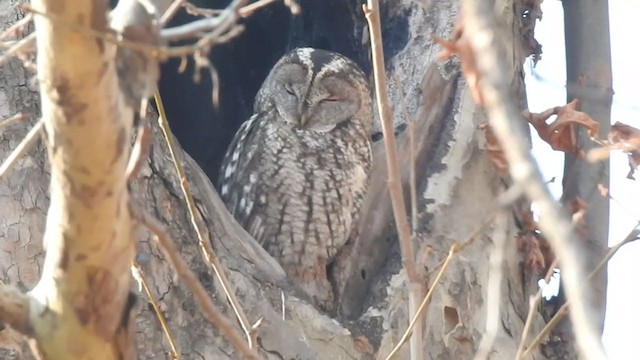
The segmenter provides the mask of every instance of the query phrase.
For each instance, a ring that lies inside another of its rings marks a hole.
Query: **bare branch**
[[[525,349],[525,344],[532,326],[535,312],[539,309],[539,305],[542,298],[542,289],[540,288],[537,292],[535,296],[531,296],[529,300],[529,309],[521,337],[520,343],[519,343],[516,355],[516,360],[522,359],[522,355]],[[545,280],[548,280],[552,274],[554,270],[558,265],[558,261],[556,258],[550,266],[545,277]]]
[[[380,119],[384,142],[388,174],[388,190],[390,195],[395,222],[399,238],[403,265],[409,280],[409,311],[411,318],[418,313],[416,307],[423,292],[421,283],[417,272],[410,228],[406,212],[398,162],[397,148],[393,126],[392,113],[389,104],[389,98],[386,86],[386,76],[384,68],[384,58],[381,33],[379,4],[377,0],[368,0],[366,5],[362,6],[369,26],[376,99],[380,115]],[[422,340],[422,326],[418,321],[413,330],[411,341],[411,360],[422,360],[423,349]]]
[[[158,302],[150,290],[147,283],[144,272],[139,264],[134,262],[131,268],[132,275],[139,285],[145,292],[147,298],[151,304],[154,312],[168,341],[171,348],[172,360],[180,360],[181,357],[169,328],[165,317],[159,307]]]
[[[134,179],[138,174],[141,168],[148,156],[152,140],[152,138],[147,121],[143,119],[144,124],[138,128],[138,132],[136,138],[125,173],[128,180]]]
[[[4,162],[0,166],[0,178],[6,175],[7,172],[16,164],[17,160],[21,158],[25,153],[31,149],[39,138],[40,132],[43,128],[43,122],[41,118],[37,122],[18,145]]]
[[[28,118],[27,114],[22,113],[18,113],[13,115],[6,119],[0,121],[0,130],[1,130],[6,127],[22,121]]]
[[[174,41],[196,36],[197,35],[202,35],[202,38],[197,42],[195,46],[200,48],[204,46],[211,45],[220,36],[229,31],[236,26],[239,15],[240,8],[246,4],[249,0],[234,0],[221,14],[215,17],[198,20],[177,27],[162,29],[161,34],[162,38],[167,41]],[[185,47],[178,47],[186,49],[190,46]],[[174,50],[169,53],[173,53]]]
[[[35,48],[35,33],[33,33],[18,41],[14,44],[6,51],[4,53],[2,57],[0,57],[0,66],[6,63],[10,59],[15,56],[17,56],[22,53],[26,52]]]
[[[178,160],[176,148],[173,141],[173,134],[171,133],[162,102],[158,92],[155,96],[156,103],[158,107],[159,116],[158,120],[163,133],[176,170],[190,216],[191,221],[198,238],[199,244],[206,260],[212,267],[217,276],[230,303],[247,337],[251,349],[256,348],[255,336],[251,330],[251,324],[248,319],[229,282],[210,242],[206,241],[201,228],[197,220],[196,209],[194,201],[189,188],[189,185],[180,161]]]
[[[26,14],[24,17],[13,24],[8,28],[0,34],[0,40],[4,41],[9,37],[18,37],[24,30],[27,26],[33,19],[33,14]]]
[[[160,28],[164,28],[168,23],[176,14],[182,6],[188,2],[185,0],[174,0],[164,13],[162,15],[159,21],[159,24]]]
[[[540,171],[526,146],[527,143],[522,124],[518,122],[523,117],[514,105],[507,75],[502,69],[508,68],[506,53],[501,35],[497,30],[500,26],[495,19],[492,6],[487,1],[463,0],[464,32],[475,58],[475,65],[479,78],[479,87],[489,114],[491,126],[503,147],[510,165],[510,172],[515,182],[521,184],[529,199],[540,207],[540,225],[561,263],[568,297],[574,301],[574,309],[571,313],[579,349],[583,357],[591,359],[606,359],[599,337],[595,334],[593,309],[587,308],[584,287],[585,274],[579,260],[582,250],[578,245],[578,240],[571,227],[566,215],[552,197],[542,180]]]
[[[138,221],[153,233],[161,248],[174,268],[179,277],[191,291],[200,309],[206,318],[215,326],[220,330],[225,337],[245,358],[256,360],[261,358],[253,348],[252,350],[236,331],[231,321],[220,312],[212,301],[195,274],[190,270],[188,265],[184,260],[162,224],[141,210],[131,206],[133,215]]]

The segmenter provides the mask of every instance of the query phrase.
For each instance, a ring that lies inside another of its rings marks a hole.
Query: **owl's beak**
[[[308,107],[306,103],[304,101],[300,107],[299,114],[299,123],[300,127],[305,127],[307,123],[309,118],[307,114],[308,114]]]
[[[300,115],[299,120],[300,127],[302,127],[304,128],[308,121],[308,117],[304,112]]]

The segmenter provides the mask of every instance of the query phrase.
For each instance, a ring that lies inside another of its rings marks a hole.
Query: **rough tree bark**
[[[258,344],[263,357],[271,359],[354,359],[385,358],[409,323],[405,274],[401,266],[385,182],[382,143],[375,144],[376,161],[372,187],[357,238],[341,255],[333,271],[340,294],[340,312],[332,317],[319,312],[302,300],[287,282],[280,267],[230,218],[205,173],[186,153],[183,159],[199,211],[199,217],[251,322],[261,319]],[[418,265],[427,287],[431,285],[429,277],[453,242],[462,242],[486,221],[498,195],[506,189],[482,150],[484,137],[476,128],[486,117],[475,104],[455,61],[440,63],[434,59],[440,50],[432,36],[450,37],[459,4],[445,0],[422,2],[406,0],[383,0],[383,36],[385,44],[388,84],[395,114],[403,183],[408,185],[410,160],[407,122],[415,122],[419,222],[415,239]],[[489,262],[494,228],[483,231],[456,257],[439,285],[427,312],[424,329],[425,359],[472,359],[485,332]],[[43,146],[38,146],[11,174],[0,180],[0,217],[5,225],[0,230],[0,274],[4,283],[21,285],[24,291],[33,287],[41,275],[43,229],[49,200],[47,162]],[[164,256],[146,232],[137,232],[137,259],[146,274],[184,359],[239,358],[238,354],[223,338],[217,329],[204,320],[188,291],[176,279]],[[132,186],[137,201],[166,225],[183,255],[223,312],[233,319],[233,313],[209,265],[203,262],[165,144],[154,124],[154,144],[139,178]],[[521,258],[514,241],[506,241],[500,297],[500,323],[490,358],[514,358],[528,309],[530,290],[524,285]],[[6,101],[1,104],[0,114],[4,117],[20,111],[38,116],[36,88],[29,88],[29,77],[16,60],[3,67],[0,88]],[[139,296],[134,312],[138,329],[135,338],[139,359],[169,358],[169,346],[143,294],[132,288]],[[523,99],[524,92],[521,65],[528,52],[522,45],[524,3],[498,0],[496,6],[513,43],[509,67],[514,91]],[[27,124],[13,126],[1,134],[0,155],[4,159],[26,131]],[[364,21],[358,3],[335,0],[350,10],[352,34],[362,34]],[[8,0],[0,1],[4,28],[18,18]],[[367,58],[368,41],[365,36],[355,47],[362,58]],[[510,220],[507,240],[513,240],[518,228]],[[533,333],[543,325],[540,316],[535,317]],[[312,22],[316,13],[303,13],[306,22]],[[406,344],[399,358],[409,358]],[[310,1],[301,1],[302,8],[312,6]],[[0,334],[6,338],[11,329],[6,328]]]
[[[606,138],[610,129],[610,117],[613,95],[608,0],[587,2],[563,0],[567,72],[567,102],[577,99],[581,102],[580,111],[584,112],[599,123],[599,138]],[[563,202],[570,203],[578,197],[587,203],[584,224],[584,244],[586,257],[584,261],[587,269],[594,269],[608,249],[609,223],[609,198],[601,193],[599,186],[609,189],[610,168],[608,158],[594,164],[567,153],[565,160],[565,166],[563,182]],[[592,308],[600,310],[592,315],[601,333],[604,327],[604,319],[606,304],[607,273],[606,267],[596,275],[591,283],[592,295],[590,299]],[[578,145],[585,153],[598,145],[590,139],[586,131],[579,129],[577,135]],[[572,339],[569,321],[565,320],[555,333],[566,342]],[[565,349],[559,353],[564,354]]]

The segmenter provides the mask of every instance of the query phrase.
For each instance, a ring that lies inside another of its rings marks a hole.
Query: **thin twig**
[[[142,125],[138,127],[138,131],[134,145],[132,149],[125,173],[128,180],[130,181],[136,178],[141,168],[148,156],[152,140],[152,139],[148,123],[145,119],[141,119]]]
[[[277,1],[281,1],[279,0],[259,0],[247,5],[240,9],[239,14],[242,17],[246,17],[252,14],[259,9]]]
[[[168,23],[176,14],[179,10],[187,1],[185,0],[174,0],[164,13],[162,15],[159,21],[159,24],[160,28],[164,28]]]
[[[39,138],[40,131],[43,129],[43,122],[40,118],[33,127],[26,135],[18,145],[0,167],[0,178],[4,177],[7,172],[16,164],[17,160],[21,158],[25,153],[31,149]]]
[[[182,191],[184,195],[192,224],[197,235],[199,244],[206,260],[212,267],[223,288],[228,299],[248,340],[250,349],[256,347],[256,335],[252,333],[250,323],[226,276],[220,263],[210,242],[205,240],[204,234],[197,221],[197,212],[187,179],[178,157],[173,139],[173,135],[170,130],[160,95],[157,91],[154,96],[158,110],[159,116],[158,120],[163,133],[172,158]]]
[[[30,50],[31,49],[35,49],[35,33],[28,34],[29,35],[13,44],[0,58],[0,66],[4,64],[8,61],[13,57],[19,54]]]
[[[417,232],[418,222],[417,195],[416,172],[415,166],[416,164],[415,132],[415,124],[413,121],[409,121],[408,128],[409,134],[410,178],[409,182],[410,188],[411,212],[411,221],[412,235],[414,238]]]
[[[28,117],[27,115],[23,113],[17,113],[6,119],[0,121],[0,130],[1,130],[6,127],[22,121],[29,118]]]
[[[550,332],[565,316],[574,311],[569,311],[569,305],[573,303],[570,299],[560,307],[560,308],[530,344],[519,359],[523,359],[530,355],[535,348],[543,341]],[[640,231],[637,230],[640,227],[640,223],[637,223],[625,238],[625,239],[610,249],[608,253],[603,258],[592,272],[588,275],[588,280],[591,280],[608,262],[617,252],[621,247],[629,243],[640,239]]]
[[[423,292],[422,287],[417,271],[410,228],[407,219],[402,186],[400,180],[397,149],[392,121],[392,116],[386,84],[386,79],[380,22],[379,4],[377,0],[368,0],[366,5],[363,5],[363,10],[369,26],[376,97],[384,141],[388,177],[387,183],[400,245],[403,266],[406,272],[409,282],[409,313],[412,318],[417,312],[416,307]],[[411,336],[411,360],[418,360],[422,359],[424,349],[422,345],[422,327],[419,321]]]
[[[255,350],[250,348],[240,335],[236,331],[231,321],[219,311],[215,305],[211,300],[207,292],[199,281],[197,276],[191,271],[188,265],[182,257],[163,225],[154,218],[141,210],[131,206],[132,216],[153,233],[161,248],[174,268],[178,276],[192,292],[197,303],[200,309],[209,322],[218,328],[229,342],[241,353],[243,357],[254,360],[261,359]]]
[[[182,39],[186,37],[203,36],[193,45],[180,46],[169,49],[166,52],[168,56],[183,56],[187,54],[194,53],[197,49],[201,49],[209,47],[218,41],[218,38],[231,30],[236,26],[240,10],[249,0],[235,0],[230,4],[216,17],[197,20],[184,25],[171,28],[163,29],[161,33],[162,38],[167,41],[172,41]]]
[[[531,296],[529,300],[529,309],[521,337],[520,343],[519,343],[515,359],[517,360],[522,358],[522,355],[525,349],[525,344],[532,326],[533,324],[533,318],[539,305],[542,298],[542,288],[539,288],[535,296]],[[549,268],[545,277],[545,281],[547,281],[553,273],[554,269],[558,267],[558,262],[557,257],[553,262]]]
[[[301,12],[301,8],[299,4],[298,4],[296,0],[284,0],[284,4],[290,9],[291,14],[295,15],[299,15]]]
[[[499,32],[500,27],[495,20],[494,8],[487,1],[463,0],[462,13],[464,21],[464,37],[468,42],[473,55],[466,61],[474,61],[469,66],[477,72],[478,84],[488,112],[491,125],[505,152],[509,165],[509,170],[514,181],[522,186],[529,199],[540,207],[540,225],[562,266],[568,298],[574,301],[574,310],[571,314],[579,351],[587,359],[606,359],[599,337],[596,332],[591,314],[596,312],[585,303],[586,295],[584,288],[585,273],[579,260],[582,250],[564,212],[553,198],[542,180],[541,172],[528,148],[527,142],[521,122],[522,116],[514,104],[510,87],[510,79],[502,69],[509,68],[505,46],[501,41],[503,38]]]
[[[483,360],[488,359],[496,336],[499,328],[500,320],[501,289],[503,274],[502,266],[504,258],[504,251],[506,243],[508,229],[507,226],[507,213],[504,209],[498,215],[495,222],[495,230],[493,238],[493,249],[491,253],[489,262],[490,266],[487,288],[487,306],[486,325],[485,332],[479,345],[478,350],[474,358],[476,360]]]
[[[138,282],[144,290],[147,297],[153,308],[154,312],[160,323],[163,332],[168,341],[171,348],[172,356],[173,360],[180,360],[181,358],[176,345],[165,318],[162,312],[159,307],[158,303],[156,299],[151,292],[149,288],[143,271],[140,265],[134,262],[134,263],[131,267],[132,275]]]
[[[443,265],[434,280],[432,285],[422,301],[416,312],[412,317],[411,321],[398,343],[385,359],[389,360],[399,351],[401,347],[407,340],[422,313],[427,306],[444,273],[453,257],[459,250],[459,246],[455,243],[451,245],[447,258],[445,260]]]
[[[24,29],[33,19],[33,14],[26,13],[24,17],[13,24],[5,30],[0,34],[0,40],[4,41],[9,37],[18,37],[22,33]]]

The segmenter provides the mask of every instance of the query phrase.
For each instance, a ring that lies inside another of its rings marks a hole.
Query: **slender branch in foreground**
[[[134,262],[134,263],[131,267],[132,274],[142,289],[144,289],[146,295],[153,308],[155,314],[168,341],[171,348],[172,356],[172,360],[180,360],[181,357],[167,323],[165,317],[160,309],[157,301],[151,292],[149,288],[143,271],[140,265]]]
[[[0,41],[4,41],[9,37],[18,37],[24,30],[27,26],[33,19],[33,14],[25,14],[25,16],[21,19],[16,22],[9,27],[0,34]]]
[[[407,340],[412,331],[424,310],[425,310],[447,267],[449,266],[450,262],[454,256],[459,251],[459,247],[455,242],[450,248],[448,255],[434,280],[432,285],[428,292],[425,296],[412,319],[408,327],[405,331],[398,343],[385,359],[385,360],[389,360],[399,351],[401,347]]]
[[[35,33],[31,33],[31,34],[13,44],[9,49],[5,51],[3,55],[0,58],[0,66],[6,63],[10,59],[15,56],[21,53],[26,52],[32,49],[35,49]]]
[[[497,333],[499,328],[500,320],[501,289],[503,274],[503,265],[505,247],[507,240],[508,224],[506,211],[502,210],[498,215],[495,222],[495,229],[493,239],[493,249],[490,256],[490,264],[489,277],[487,287],[487,305],[486,328],[477,352],[473,359],[477,360],[483,360],[488,359]]]
[[[164,12],[161,17],[159,21],[159,24],[160,28],[164,28],[168,23],[176,14],[179,10],[187,1],[185,0],[174,0],[170,5]]]
[[[158,109],[159,116],[158,120],[163,133],[176,170],[181,188],[185,198],[191,221],[198,238],[199,245],[207,262],[211,265],[216,275],[219,280],[228,299],[248,340],[250,348],[255,348],[257,344],[257,334],[251,330],[251,325],[225,274],[221,265],[210,242],[206,241],[201,228],[197,220],[197,212],[193,198],[183,169],[180,162],[166,116],[161,98],[157,91],[154,96]]]
[[[373,69],[376,96],[384,142],[388,178],[387,183],[392,205],[393,212],[401,249],[402,263],[409,281],[409,313],[412,318],[418,313],[416,307],[423,292],[421,283],[417,271],[410,227],[408,222],[404,200],[402,185],[400,181],[400,171],[398,163],[398,157],[389,98],[386,85],[386,76],[384,68],[384,58],[381,33],[379,4],[377,0],[368,0],[366,5],[362,6],[368,25],[370,33]],[[411,337],[411,360],[419,360],[423,358],[422,327],[420,322],[414,322],[415,328]]]
[[[18,113],[11,116],[1,121],[0,122],[0,130],[1,130],[6,127],[22,121],[28,118],[27,114],[22,113]]]
[[[509,170],[514,181],[522,186],[528,198],[540,207],[540,225],[562,266],[568,298],[574,302],[574,310],[571,314],[579,351],[586,359],[606,359],[605,355],[591,315],[594,310],[585,303],[586,295],[584,288],[585,273],[579,260],[582,250],[568,220],[567,216],[553,198],[543,182],[541,173],[527,146],[527,142],[521,121],[522,117],[520,112],[514,105],[510,88],[510,79],[502,69],[509,68],[503,38],[497,29],[502,29],[495,21],[494,9],[487,1],[463,0],[462,13],[464,21],[464,37],[469,43],[475,64],[469,64],[476,69],[479,80],[478,85],[488,112],[491,125],[504,150],[510,166]]]
[[[571,299],[564,304],[562,306],[534,339],[519,359],[526,359],[532,352],[546,337],[550,332],[567,314],[572,312],[569,308],[570,304],[572,304]],[[589,275],[588,279],[591,280],[608,262],[617,252],[621,247],[629,243],[640,239],[640,232],[637,227],[640,227],[640,223],[637,223],[634,227],[628,234],[626,238],[615,246],[611,248],[596,267]]]
[[[152,217],[131,205],[132,210],[132,214],[137,220],[154,234],[156,239],[179,277],[192,292],[197,303],[207,320],[219,329],[225,337],[245,358],[255,360],[260,359],[260,357],[254,349],[251,349],[234,328],[232,322],[220,312],[210,298],[207,292],[184,260],[162,224]]]
[[[22,140],[5,161],[0,166],[0,179],[16,164],[17,160],[21,158],[24,154],[32,148],[38,139],[38,136],[43,128],[43,122],[40,118],[33,127]]]
[[[525,349],[525,344],[530,332],[533,321],[534,314],[538,308],[542,297],[542,288],[539,288],[535,296],[531,296],[529,300],[529,309],[522,333],[520,342],[517,351],[515,359],[521,359],[523,353]],[[555,259],[549,268],[545,277],[545,281],[549,282],[548,281],[554,270],[558,265],[558,261],[559,260]]]

